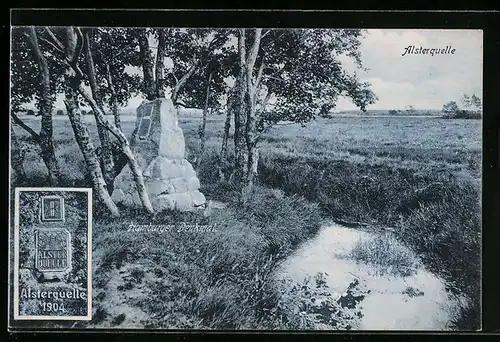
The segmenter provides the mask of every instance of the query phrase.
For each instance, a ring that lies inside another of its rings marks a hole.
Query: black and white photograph
[[[12,302],[14,313],[14,320],[18,321],[91,320],[92,287],[91,272],[91,254],[92,200],[91,189],[79,188],[16,188],[15,196],[14,253],[14,277],[11,289],[13,293]]]
[[[152,329],[156,330],[415,331],[477,331],[481,329],[481,210],[483,31],[470,29],[209,28],[171,27],[11,26],[10,75],[10,197],[18,187],[92,188],[92,310],[90,321],[39,321],[36,328],[103,330]],[[45,193],[32,224],[69,227],[69,202]],[[44,267],[49,278],[53,265],[30,257],[31,252],[23,256]],[[65,231],[57,232],[58,247],[67,245]],[[72,263],[58,255],[47,262]],[[33,244],[46,237],[33,234]]]

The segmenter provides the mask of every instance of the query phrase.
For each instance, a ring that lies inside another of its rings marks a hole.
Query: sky
[[[440,109],[446,102],[455,101],[459,102],[463,94],[475,94],[482,99],[482,30],[425,30],[369,29],[364,35],[360,48],[362,60],[366,71],[357,69],[354,63],[349,57],[339,56],[340,60],[348,72],[352,73],[356,72],[360,80],[370,82],[371,88],[378,98],[377,102],[367,109],[403,109],[407,106],[412,106],[416,109]],[[420,54],[410,54],[402,55],[408,46],[412,46],[433,49],[443,49],[449,46],[455,50],[454,54],[437,54],[433,56]],[[336,111],[357,109],[348,98],[340,98],[336,106]],[[134,98],[129,101],[128,109],[132,110],[142,102],[143,98]],[[64,108],[61,95],[56,101],[56,108]],[[141,73],[140,69],[128,67],[130,73]]]
[[[406,30],[370,29],[365,36],[360,49],[364,66],[370,70],[366,72],[357,71],[359,76],[362,80],[372,83],[371,88],[380,99],[376,103],[368,108],[374,109],[399,109],[411,104],[415,109],[428,109],[441,108],[446,102],[454,100],[458,102],[463,94],[475,94],[482,99],[482,30]],[[437,55],[409,54],[403,55],[405,48],[412,45],[416,47],[443,49],[449,46],[456,50],[454,54]],[[355,107],[346,99],[341,99],[337,105],[337,109],[350,109]],[[353,70],[353,63],[343,57],[342,61],[348,70]]]

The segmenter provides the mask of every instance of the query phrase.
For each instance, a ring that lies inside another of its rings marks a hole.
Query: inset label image
[[[15,194],[14,267],[14,320],[91,320],[92,283],[91,278],[91,258],[92,196],[91,189],[73,188],[17,188]]]

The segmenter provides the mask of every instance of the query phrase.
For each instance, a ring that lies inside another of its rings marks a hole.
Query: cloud
[[[369,29],[362,42],[361,51],[364,66],[370,70],[366,72],[358,71],[359,78],[372,82],[372,89],[380,99],[377,103],[369,108],[378,109],[398,108],[402,106],[411,104],[418,108],[440,108],[442,104],[451,100],[458,100],[463,93],[474,93],[481,97],[482,81],[482,31],[478,30],[405,30]],[[455,49],[455,54],[439,55],[402,55],[406,47],[411,46],[427,48],[443,48],[450,46]],[[351,109],[355,107],[347,100],[342,99],[339,103],[338,108]],[[350,72],[354,72],[354,64],[342,56],[341,61]]]

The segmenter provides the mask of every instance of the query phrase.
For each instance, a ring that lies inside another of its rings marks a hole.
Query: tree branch
[[[245,66],[246,56],[246,45],[245,28],[240,28],[242,29],[238,29],[239,33],[238,40],[238,47],[239,55],[240,59],[239,60],[240,68],[242,71]]]
[[[171,100],[172,98],[173,103],[175,103],[178,95],[178,93],[187,80],[191,77],[197,68],[199,63],[199,59],[194,58],[193,64],[191,66],[187,72],[181,78],[176,84],[173,90],[172,91]]]
[[[17,124],[30,134],[33,139],[36,143],[39,143],[40,141],[40,137],[38,133],[37,133],[27,125],[15,114],[11,112],[11,116],[16,124]]]
[[[175,72],[175,61],[172,60],[172,75],[174,78],[176,82],[176,85],[179,81],[180,80],[176,77]]]
[[[261,81],[264,68],[265,64],[264,59],[264,57],[262,57],[262,61],[259,67],[259,68],[255,82],[255,87],[257,90],[259,86]]]
[[[56,45],[58,46],[59,50],[64,51],[65,47],[64,46],[58,39],[48,26],[45,26],[45,29],[49,36]]]
[[[77,38],[75,54],[73,55],[72,64],[73,62],[76,67],[78,65],[78,61],[83,48],[84,42],[83,35],[80,28],[78,27],[76,27]]]
[[[253,72],[253,70],[258,53],[259,50],[261,37],[262,29],[255,29],[255,35],[253,43],[246,61],[247,65],[247,70],[249,70],[249,72]]]
[[[74,62],[73,64],[75,53],[73,50],[71,57],[66,54],[66,48],[58,39],[48,27],[45,27],[46,32],[48,33],[53,42],[57,48],[58,51],[62,51],[62,53],[64,57],[64,61],[67,65],[71,66],[74,71],[75,71],[76,75],[79,79],[83,77],[83,73],[79,67],[78,65],[78,61],[76,58],[76,65]],[[81,43],[80,46],[79,50],[81,51]]]
[[[44,37],[40,36],[39,39],[49,45],[56,51],[60,53],[62,55],[64,55],[64,51],[62,50],[57,46],[53,43],[48,40]]]
[[[268,100],[269,102],[271,95],[272,97],[272,91],[268,91],[264,100],[261,104],[260,112],[262,113],[265,109],[266,105],[267,107]]]
[[[265,78],[271,79],[282,82],[285,82],[283,79],[271,76],[272,75],[267,75],[269,76],[262,76]]]

